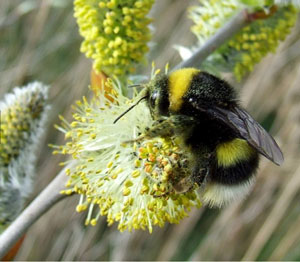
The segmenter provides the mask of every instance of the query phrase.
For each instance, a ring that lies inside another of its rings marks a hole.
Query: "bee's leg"
[[[142,140],[146,138],[151,138],[159,136],[164,137],[172,136],[176,133],[180,133],[184,131],[186,131],[187,127],[191,126],[191,124],[195,121],[193,117],[190,117],[182,115],[172,115],[172,116],[155,120],[153,124],[150,128],[145,129],[144,134],[140,136],[133,140],[127,141],[125,142],[134,142]]]
[[[188,126],[194,122],[195,121],[193,117],[190,117],[182,115],[173,115],[164,119],[160,119],[156,120],[152,126],[147,130],[145,130],[145,136],[147,137],[166,136],[170,136],[175,134],[176,133],[180,133],[186,130]]]
[[[193,189],[195,184],[195,183],[191,177],[192,176],[188,176],[186,177],[185,177],[175,184],[174,183],[173,187],[176,193],[184,193],[189,191]]]
[[[192,172],[192,174],[191,178],[193,182],[200,186],[203,184],[206,178],[209,174],[209,168],[205,168],[201,167],[201,168],[198,166],[196,166]]]
[[[179,194],[187,192],[191,190],[195,189],[195,184],[196,184],[201,188],[199,189],[204,188],[207,180],[208,179],[212,169],[212,163],[213,155],[212,153],[208,153],[202,152],[201,157],[201,158],[196,157],[194,161],[194,165],[191,168],[191,172],[190,172],[178,181],[172,185],[175,192]]]
[[[204,185],[209,175],[212,171],[212,162],[213,154],[211,153],[203,153],[201,160],[196,162],[192,170],[192,174],[191,179],[192,179],[194,183],[198,184],[200,186]]]

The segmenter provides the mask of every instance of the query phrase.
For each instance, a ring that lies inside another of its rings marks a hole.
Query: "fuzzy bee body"
[[[237,96],[233,88],[224,81],[212,75],[194,68],[185,68],[173,72],[169,75],[158,75],[149,83],[145,85],[145,95],[139,101],[146,99],[152,116],[155,121],[152,127],[145,131],[145,136],[150,137],[163,136],[177,136],[183,141],[183,145],[192,157],[190,161],[191,176],[173,186],[176,191],[185,192],[196,183],[204,188],[203,198],[204,202],[212,206],[221,206],[235,199],[245,196],[249,191],[255,179],[255,175],[259,162],[259,154],[263,155],[279,166],[283,161],[283,155],[275,140],[243,109],[238,105]],[[125,115],[133,106],[124,113]]]
[[[214,76],[194,68],[185,68],[174,72],[169,75],[158,76],[146,86],[147,90],[146,98],[153,118],[160,121],[146,132],[147,137],[175,135],[181,137],[185,146],[192,154],[191,181],[201,185],[205,182],[205,188],[203,196],[204,201],[213,206],[219,206],[246,195],[254,181],[255,174],[259,163],[259,152],[277,164],[282,164],[283,156],[275,141],[249,114],[238,105],[236,93],[230,85]]]

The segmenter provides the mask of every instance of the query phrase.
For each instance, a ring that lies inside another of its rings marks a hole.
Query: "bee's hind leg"
[[[185,193],[193,189],[195,185],[195,183],[191,177],[192,176],[189,176],[185,177],[175,184],[174,183],[173,187],[176,193],[180,194],[181,193]]]
[[[209,174],[209,168],[199,168],[196,172],[196,170],[192,173],[191,180],[194,182],[192,183],[196,183],[199,187],[203,187],[206,183],[207,178]]]
[[[213,154],[209,153],[205,153],[201,159],[201,161],[197,161],[192,169],[192,173],[191,177],[192,181],[201,187],[203,187],[206,183],[207,179],[208,179],[210,174],[212,171],[212,164],[211,166],[212,158]]]

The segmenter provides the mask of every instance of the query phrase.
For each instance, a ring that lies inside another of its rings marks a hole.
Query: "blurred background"
[[[105,216],[101,219],[96,227],[84,227],[85,213],[79,214],[74,211],[79,196],[73,196],[56,205],[28,230],[25,240],[16,258],[18,260],[243,260],[300,260],[300,87],[300,25],[299,20],[292,33],[285,42],[281,44],[276,54],[268,55],[242,83],[235,83],[229,75],[229,81],[239,89],[242,103],[255,118],[265,126],[276,139],[284,152],[285,160],[283,166],[277,167],[269,161],[262,159],[255,188],[251,194],[245,201],[235,203],[223,209],[211,209],[207,208],[195,209],[178,225],[167,225],[163,228],[156,228],[152,234],[142,231],[120,233],[115,226],[107,227]],[[81,40],[73,13],[72,1],[48,0],[12,0],[0,2],[0,99],[14,87],[23,85],[36,79],[51,86],[49,103],[53,105],[46,132],[40,147],[35,190],[32,199],[49,183],[60,170],[58,163],[64,160],[62,156],[53,156],[47,144],[64,144],[63,135],[52,127],[55,123],[59,123],[58,113],[71,120],[71,103],[90,93],[88,87],[90,79],[91,63],[79,50]],[[170,62],[171,68],[179,62],[180,58],[173,45],[178,44],[189,46],[193,45],[196,39],[189,30],[192,23],[187,17],[187,5],[197,4],[197,1],[162,0],[157,2],[152,11],[154,22],[152,50],[149,55],[149,61],[156,61],[157,67],[163,68],[166,62]],[[140,73],[150,75],[151,62],[147,67],[138,69]]]

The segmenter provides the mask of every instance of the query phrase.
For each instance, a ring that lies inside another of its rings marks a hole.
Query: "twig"
[[[65,174],[65,169],[63,169],[54,179],[34,200],[18,217],[0,236],[0,259],[5,256],[14,244],[23,236],[26,231],[32,224],[38,220],[38,218],[48,211],[53,205],[61,200],[67,196],[59,193],[64,188],[68,178]]]
[[[186,67],[199,67],[204,60],[214,51],[231,38],[244,27],[254,20],[253,14],[249,14],[248,9],[243,9],[238,13],[227,23],[221,28],[217,31],[215,35],[208,39],[206,43],[202,46],[188,59],[182,62],[176,66],[173,70]]]

